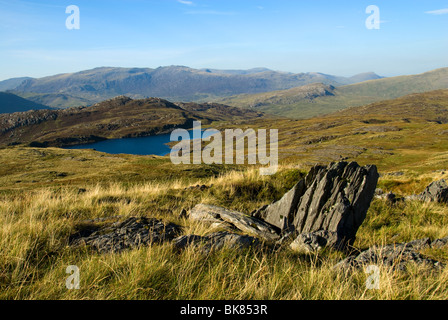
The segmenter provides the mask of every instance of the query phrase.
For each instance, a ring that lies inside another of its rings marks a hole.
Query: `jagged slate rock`
[[[353,268],[359,269],[369,265],[386,266],[405,271],[408,263],[412,262],[421,265],[425,265],[434,268],[442,267],[441,263],[435,260],[424,257],[417,250],[423,249],[427,239],[424,239],[402,244],[395,244],[377,247],[373,247],[361,253],[357,256],[350,256],[336,264],[334,268],[338,270],[347,270]]]
[[[293,224],[298,233],[308,233],[321,230],[324,230],[337,233],[339,239],[338,242],[342,246],[353,243],[358,229],[364,220],[369,207],[374,195],[379,176],[375,165],[362,167],[355,162],[340,162],[331,164],[328,167],[318,166],[313,167],[305,179],[306,190],[299,202],[297,212]]]
[[[442,248],[446,246],[448,246],[448,237],[445,237],[445,238],[434,240],[431,244],[431,248]]]
[[[298,252],[309,253],[318,251],[325,247],[338,247],[338,237],[336,233],[322,230],[315,232],[300,234],[290,245],[291,249]]]
[[[282,230],[286,229],[292,224],[298,203],[305,190],[305,184],[304,180],[301,180],[288,192],[278,201],[266,207],[259,209],[253,216],[273,225],[277,227]]]
[[[217,250],[222,249],[226,247],[232,249],[240,249],[254,247],[258,246],[260,243],[258,239],[254,237],[246,235],[241,235],[233,233],[225,232],[218,232],[206,236],[207,241],[213,250]]]
[[[132,217],[123,221],[110,224],[98,228],[91,234],[72,239],[70,244],[73,246],[87,245],[101,253],[112,252],[119,252],[126,249],[134,248],[144,246],[148,246],[153,243],[160,243],[164,241],[168,241],[173,239],[181,232],[181,227],[171,223],[165,224],[163,222],[153,218],[140,217]]]
[[[209,252],[213,250],[219,250],[224,248],[235,249],[237,250],[246,248],[255,247],[259,245],[260,243],[258,239],[254,237],[246,235],[241,235],[224,231],[211,234],[206,236],[188,235],[182,236],[177,238],[173,240],[173,243],[176,248],[180,250],[184,249],[191,245],[204,244],[205,252]]]
[[[175,248],[177,248],[179,250],[185,249],[187,247],[193,244],[196,244],[204,241],[204,237],[203,237],[196,235],[185,235],[174,239],[172,242]]]
[[[436,181],[430,184],[419,196],[419,200],[424,201],[431,202],[448,203],[448,185],[444,179],[438,181]]]
[[[275,241],[280,237],[278,232],[275,227],[265,222],[255,218],[236,211],[232,211],[227,209],[211,205],[199,204],[190,211],[190,219],[201,221],[206,221],[214,223],[221,222],[223,221],[231,224],[240,230],[250,235],[252,235],[268,241]]]

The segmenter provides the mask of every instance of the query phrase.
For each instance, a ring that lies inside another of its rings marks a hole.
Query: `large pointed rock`
[[[278,227],[284,231],[292,225],[296,234],[303,235],[294,245],[295,248],[304,247],[319,247],[321,243],[325,243],[329,246],[341,248],[353,243],[358,230],[365,218],[366,214],[374,195],[379,176],[376,166],[368,166],[362,167],[355,163],[340,162],[324,166],[316,166],[312,168],[306,178],[300,182],[279,201],[257,211],[256,216]],[[327,239],[321,239],[324,234],[332,235]],[[312,239],[313,245],[308,245]]]
[[[264,207],[256,211],[252,215],[257,218],[261,219],[277,227],[282,230],[286,230],[290,226],[294,219],[294,217],[300,198],[303,194],[305,190],[305,185],[304,180],[301,180],[288,192],[278,201],[266,207]]]

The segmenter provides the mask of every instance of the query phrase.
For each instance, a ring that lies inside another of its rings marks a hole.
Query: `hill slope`
[[[171,66],[154,69],[146,68],[114,68],[104,67],[75,73],[63,74],[36,79],[29,79],[14,88],[14,92],[20,92],[24,94],[61,94],[74,98],[66,101],[67,105],[73,105],[73,99],[84,99],[83,105],[91,104],[120,95],[125,95],[134,98],[159,97],[173,101],[208,101],[217,98],[246,93],[256,93],[287,89],[312,83],[320,82],[330,85],[338,86],[366,79],[375,79],[380,77],[374,74],[364,74],[349,78],[333,76],[320,73],[301,73],[297,74],[273,71],[268,69],[260,68],[248,70],[217,70],[205,69],[199,70],[181,66]],[[61,107],[60,101],[44,101],[54,107]]]
[[[217,104],[189,104],[185,106],[181,104],[177,105],[165,100],[155,98],[136,100],[122,96],[113,99],[88,107],[80,107],[61,110],[42,110],[0,115],[0,146],[23,143],[35,142],[34,145],[45,146],[65,146],[86,143],[108,139],[130,137],[147,136],[170,132],[175,128],[191,128],[193,120],[200,120],[204,124],[220,120],[226,120],[233,121],[263,117],[261,113]]]
[[[8,113],[28,111],[31,110],[48,109],[49,107],[23,98],[18,96],[11,93],[4,92],[0,92],[0,113]]]
[[[277,115],[295,118],[307,118],[325,114],[349,107],[359,106],[383,100],[395,98],[410,94],[448,88],[448,68],[443,68],[417,75],[394,77],[367,81],[360,83],[337,87],[329,90],[329,94],[322,94],[315,96],[313,94],[317,87],[324,91],[325,86],[321,85],[308,86],[284,91],[276,91],[268,93],[251,95],[240,95],[218,100],[221,103],[245,108],[256,107],[260,111]],[[303,94],[304,91],[308,91],[309,95]]]
[[[11,90],[15,88],[24,82],[24,81],[32,79],[33,78],[27,77],[21,77],[19,78],[14,78],[1,81],[0,82],[0,91],[6,91]]]

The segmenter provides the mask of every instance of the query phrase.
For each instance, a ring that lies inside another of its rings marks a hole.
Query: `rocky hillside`
[[[28,143],[38,146],[63,146],[80,144],[114,138],[145,136],[167,133],[176,128],[191,128],[193,120],[201,120],[203,124],[219,120],[244,120],[262,117],[262,113],[216,104],[174,104],[166,100],[155,98],[136,100],[122,96],[102,102],[89,107],[80,107],[61,110],[40,110],[0,115],[0,145],[6,145]]]

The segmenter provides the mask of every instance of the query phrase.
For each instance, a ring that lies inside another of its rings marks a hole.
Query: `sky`
[[[0,80],[21,76],[41,77],[62,73],[75,72],[103,66],[156,68],[160,66],[182,65],[194,68],[241,69],[264,67],[274,70],[298,73],[305,72],[319,72],[342,76],[350,76],[364,72],[374,72],[383,76],[414,74],[448,66],[448,1],[382,0],[312,0],[88,0],[0,0]],[[65,12],[70,4],[79,7],[79,29],[69,29],[66,22],[73,24],[72,11]],[[379,29],[367,28],[366,21],[379,21]],[[369,5],[375,5],[380,15],[370,19],[375,12],[366,10]]]

